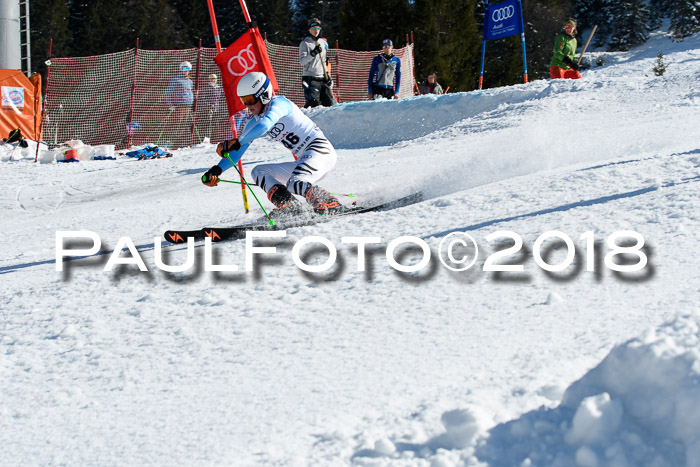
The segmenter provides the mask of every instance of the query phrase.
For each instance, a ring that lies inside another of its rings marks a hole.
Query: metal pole
[[[526,60],[526,49],[524,23],[522,5],[522,1],[518,0],[520,10],[521,28],[521,36],[523,56],[524,74],[524,83],[528,83],[527,61]]]
[[[45,99],[42,103],[42,115],[39,132],[37,136],[37,150],[35,156],[35,162],[39,161],[38,160],[39,143],[43,137],[43,129],[45,116],[46,104]],[[50,71],[51,60],[52,46],[52,39],[50,39],[49,44],[48,60],[46,62],[47,67],[46,84],[46,96],[48,96],[48,92],[49,88],[48,86]],[[40,88],[39,93],[39,98],[41,99],[42,94]]]
[[[131,147],[132,140],[131,140],[134,129],[133,126],[133,119],[134,109],[135,93],[136,79],[138,59],[139,39],[137,37],[134,53],[134,70],[131,93],[130,110],[127,131],[128,132],[127,139],[127,147]]]
[[[24,0],[25,10],[25,43],[26,67],[27,65],[26,74],[28,78],[32,75],[31,70],[31,57],[30,16],[30,9],[29,0]]]
[[[486,30],[488,22],[487,17],[488,19],[488,0],[486,0],[485,3],[484,22],[484,26],[482,47],[482,51],[481,66],[478,84],[478,89],[481,90],[483,86],[483,80],[485,57],[486,35]]]
[[[200,67],[201,61],[201,57],[202,41],[200,37],[197,58],[196,67],[195,88],[194,99],[194,103],[192,113],[192,120],[191,131],[190,146],[192,146],[193,142],[195,127],[195,120],[197,113],[197,109],[199,90]]]

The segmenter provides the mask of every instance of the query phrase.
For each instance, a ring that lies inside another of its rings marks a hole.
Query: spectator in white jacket
[[[335,101],[332,90],[332,79],[327,69],[328,61],[327,55],[328,47],[327,41],[320,37],[321,27],[321,21],[317,18],[313,18],[309,21],[308,34],[301,42],[299,48],[299,60],[302,67],[302,83],[306,100],[305,107],[313,107],[321,105],[326,106],[331,106],[335,104]]]

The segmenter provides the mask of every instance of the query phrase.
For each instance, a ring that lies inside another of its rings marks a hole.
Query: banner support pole
[[[478,89],[481,90],[483,86],[483,79],[485,59],[486,34],[486,26],[487,22],[485,18],[484,25],[482,48],[481,66],[478,85]],[[489,9],[488,0],[485,0],[485,12],[484,14],[486,19],[488,16],[488,11]]]
[[[522,1],[518,0],[518,4],[520,9],[521,29],[522,52],[523,54],[524,78],[524,83],[528,83],[528,76],[526,56],[526,48],[525,35],[523,13],[522,5]]]

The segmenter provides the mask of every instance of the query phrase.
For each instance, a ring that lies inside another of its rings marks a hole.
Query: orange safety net
[[[196,48],[182,50],[160,51],[133,49],[118,53],[97,56],[70,58],[52,58],[49,70],[43,131],[44,141],[55,146],[69,140],[78,139],[89,145],[114,144],[120,149],[136,145],[151,144],[172,148],[195,145],[208,138],[213,144],[231,136],[231,130],[223,91],[217,98],[221,85],[221,75],[214,61],[216,48]],[[340,103],[367,99],[367,80],[372,59],[380,52],[359,52],[332,48],[328,55],[331,61],[335,95]],[[301,67],[298,60],[298,47],[276,45],[265,41],[280,88],[279,94],[287,97],[301,107],[305,103],[301,82]],[[181,77],[180,64],[185,61],[190,62],[192,68],[189,73],[193,94],[192,105],[170,105],[166,97],[171,80]],[[399,97],[411,96],[413,81],[413,46],[409,46],[393,51],[402,61],[402,78]],[[212,87],[209,77],[213,74],[217,75],[216,86]]]

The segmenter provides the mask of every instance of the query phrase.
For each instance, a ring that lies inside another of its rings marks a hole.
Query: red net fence
[[[182,50],[160,51],[133,49],[118,53],[88,57],[52,59],[48,74],[43,131],[43,140],[51,145],[57,145],[69,140],[80,140],[89,145],[114,144],[120,149],[138,145],[151,144],[173,148],[197,144],[208,138],[214,143],[227,138],[231,133],[225,99],[220,90],[221,76],[213,60],[216,54],[216,48],[195,48]],[[380,51],[361,52],[332,48],[328,53],[334,85],[334,92],[339,103],[366,100],[368,75],[372,60]],[[267,47],[280,88],[279,94],[287,97],[301,107],[305,103],[301,82],[301,66],[298,62],[298,47],[276,45],[266,42]],[[180,64],[186,61],[191,63],[190,75],[193,91],[193,102],[185,106],[174,105],[166,98],[171,81],[181,77]],[[393,51],[402,61],[402,75],[399,97],[413,96],[413,45]],[[212,74],[217,76],[216,81],[209,78]]]

